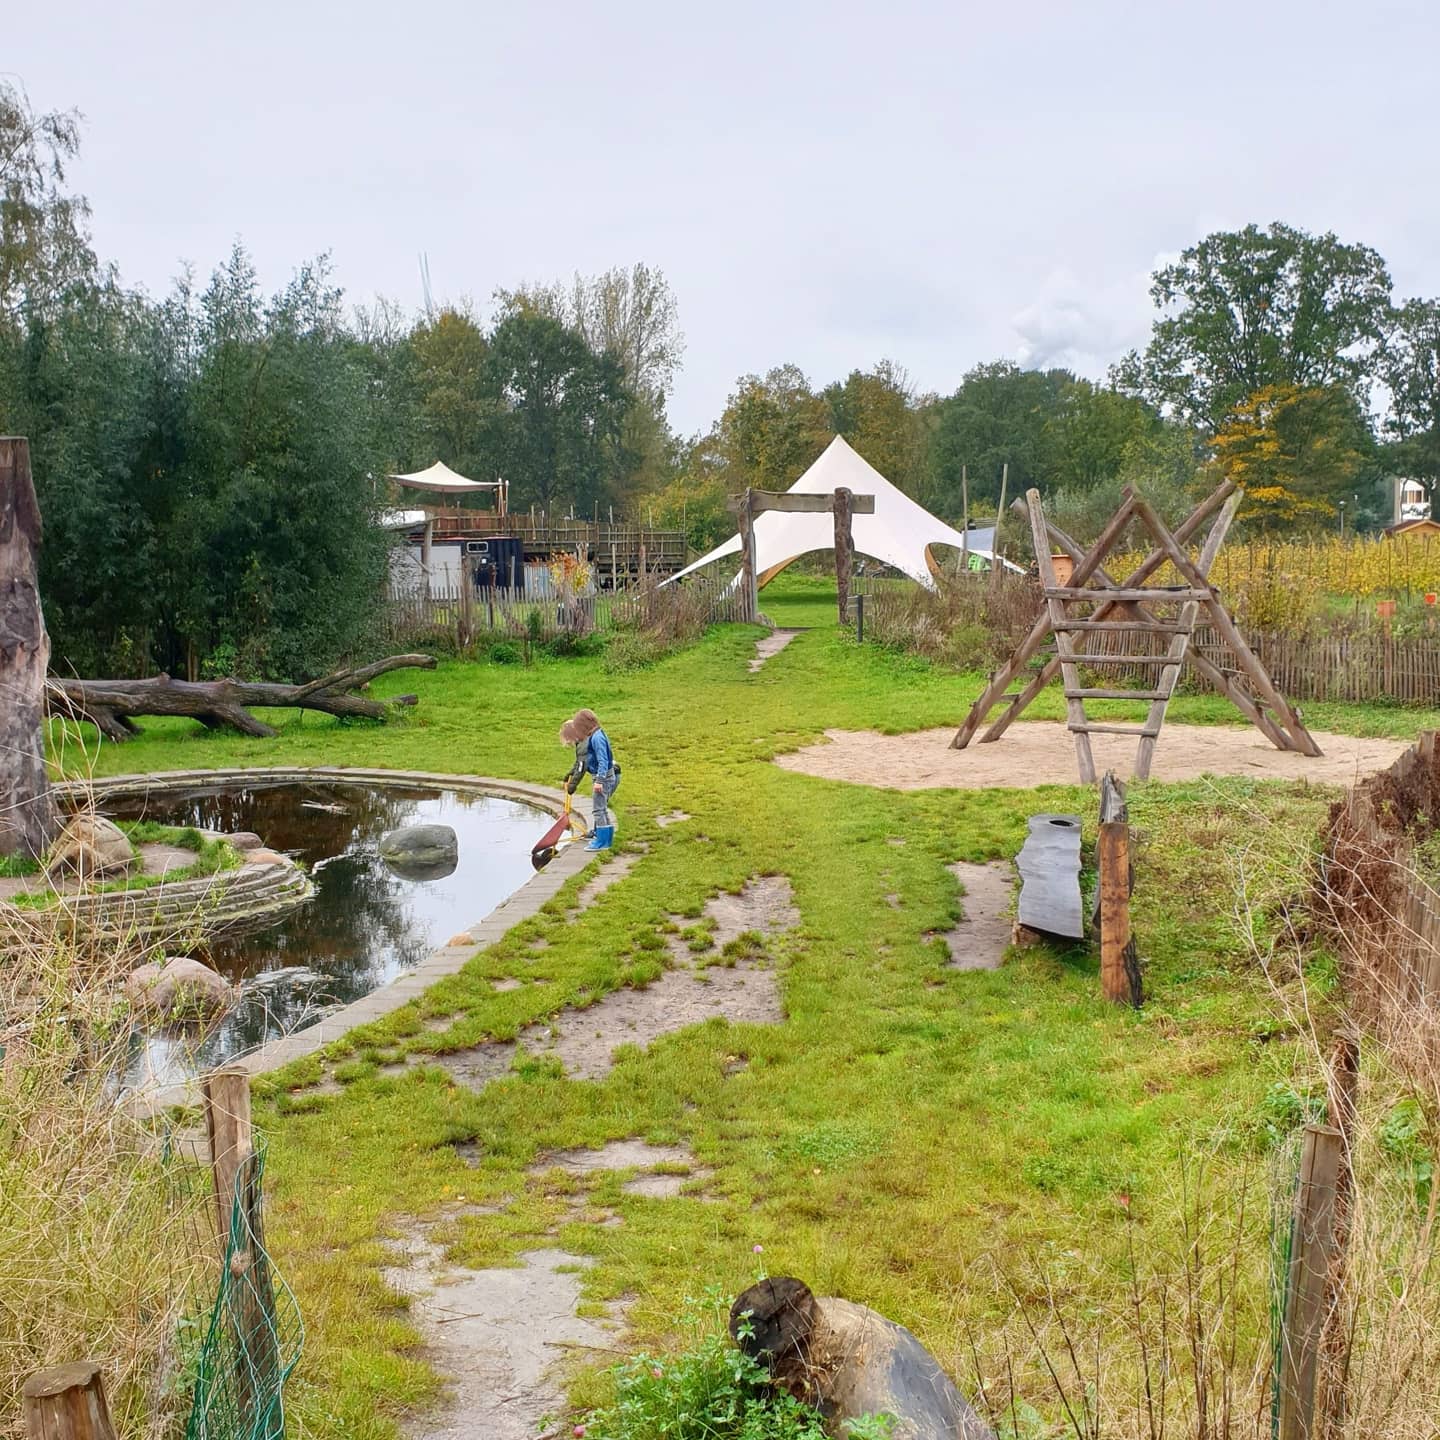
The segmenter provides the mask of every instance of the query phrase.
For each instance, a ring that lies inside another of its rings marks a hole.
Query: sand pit
[[[889,737],[873,732],[826,731],[826,740],[775,759],[784,768],[825,778],[900,790],[935,788],[1028,788],[1049,784],[1076,784],[1078,776],[1072,737],[1061,723],[1019,721],[994,743],[973,742],[963,752],[951,749],[954,726]],[[1301,779],[1343,786],[1389,766],[1408,748],[1408,742],[1312,732],[1324,755],[1315,759],[1277,750],[1254,728],[1166,724],[1159,740],[1150,778],[1163,781],[1189,780],[1206,774],[1274,779]],[[1114,768],[1123,779],[1132,774],[1137,741],[1128,736],[1094,735],[1091,741],[1098,771]]]

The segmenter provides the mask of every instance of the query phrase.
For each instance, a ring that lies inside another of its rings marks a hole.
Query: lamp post
[[[1345,532],[1345,509],[1346,503],[1343,499],[1338,502],[1339,514],[1339,531],[1341,540],[1343,541]]]

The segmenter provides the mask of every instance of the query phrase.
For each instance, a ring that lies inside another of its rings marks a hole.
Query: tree
[[[1347,500],[1366,479],[1374,451],[1367,422],[1352,394],[1342,384],[1323,387],[1267,386],[1237,406],[1213,440],[1213,448],[1224,474],[1243,488],[1246,496],[1238,518],[1261,531],[1319,527],[1335,520],[1341,500]]]
[[[448,307],[415,327],[409,342],[414,355],[414,384],[418,394],[422,442],[427,453],[416,461],[426,466],[438,458],[463,475],[478,479],[494,479],[487,469],[492,459],[486,452],[487,428],[497,408],[487,369],[488,342],[470,314]]]
[[[884,360],[871,371],[853,370],[845,381],[832,383],[821,392],[828,411],[828,424],[833,433],[843,436],[863,457],[893,483],[913,496],[923,490],[923,466],[925,455],[925,430],[914,401],[913,387],[902,369]]]
[[[1087,380],[1071,378],[1060,390],[1058,406],[1045,422],[1040,452],[1044,483],[1050,487],[1086,491],[1115,480],[1128,449],[1162,430],[1161,418],[1143,402]]]
[[[546,316],[575,331],[596,355],[610,353],[620,362],[627,387],[662,413],[684,350],[684,337],[678,328],[678,304],[662,272],[640,262],[627,269],[617,267],[593,278],[576,274],[568,287],[560,283],[496,291],[504,314],[526,313]]]
[[[50,312],[65,287],[92,274],[95,264],[86,229],[89,209],[85,199],[65,193],[65,165],[79,153],[80,117],[77,111],[36,113],[22,87],[0,78],[0,320],[16,321],[23,307]]]
[[[1132,351],[1115,370],[1117,385],[1194,425],[1216,433],[1249,397],[1269,388],[1359,387],[1387,325],[1391,280],[1381,255],[1366,246],[1343,243],[1330,233],[1318,236],[1277,222],[1263,230],[1253,224],[1238,232],[1215,232],[1155,273],[1150,295],[1162,313],[1143,356]]]
[[[718,425],[720,446],[728,469],[727,481],[736,492],[747,487],[783,492],[812,464],[832,437],[826,403],[814,393],[805,375],[795,365],[781,365],[770,370],[763,378],[756,375],[741,376]]]
[[[1391,399],[1386,429],[1394,444],[1389,457],[1394,470],[1425,483],[1433,505],[1440,482],[1440,299],[1427,301],[1411,300],[1395,312],[1394,321],[1381,354],[1380,375]]]
[[[595,355],[578,335],[546,315],[522,311],[510,314],[492,333],[486,368],[487,384],[496,408],[487,428],[487,447],[494,469],[511,483],[511,502],[517,507],[534,503],[546,508],[573,505],[582,512],[609,503],[629,472],[631,461],[623,446],[623,423],[634,396],[626,387],[620,363],[611,355]]]
[[[663,528],[683,530],[691,549],[705,552],[735,532],[735,522],[727,507],[731,487],[727,480],[729,468],[717,429],[680,445],[673,478],[653,496],[648,507],[655,524]]]

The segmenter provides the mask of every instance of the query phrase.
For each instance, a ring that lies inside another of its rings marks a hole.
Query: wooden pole
[[[848,488],[840,487],[835,490],[833,500],[835,566],[839,623],[843,626],[849,623],[849,597],[853,574],[852,493]]]
[[[252,1151],[245,1156],[237,1176],[238,1241],[230,1256],[229,1316],[236,1337],[235,1376],[245,1434],[277,1433],[263,1424],[275,1401],[280,1372],[278,1336],[273,1280],[265,1247],[259,1159]]]
[[[1100,906],[1101,966],[1102,993],[1107,1001],[1139,1007],[1138,965],[1130,924],[1131,869],[1128,822],[1122,819],[1102,822],[1099,828],[1098,846]]]
[[[992,552],[990,582],[992,589],[998,589],[1000,582],[999,576],[1003,567],[1001,560],[1001,533],[1008,480],[1008,461],[1002,465],[1002,480],[994,530],[992,538]],[[1048,558],[1048,546],[1044,546],[1046,553]]]
[[[427,600],[432,596],[431,575],[434,517],[428,515],[422,532],[421,565],[424,585],[423,592]]]
[[[115,1440],[116,1435],[108,1409],[100,1366],[92,1361],[70,1363],[35,1374],[26,1381],[22,1390],[22,1409],[28,1440]]]
[[[236,1178],[245,1159],[253,1149],[249,1073],[241,1066],[233,1063],[211,1071],[202,1078],[202,1092],[215,1186],[218,1225],[222,1241],[230,1235],[236,1190]]]
[[[739,528],[742,552],[741,589],[744,618],[748,623],[755,623],[758,616],[758,597],[754,532],[754,519],[752,507],[752,489],[748,486],[744,492],[739,510]]]
[[[472,555],[462,550],[461,562],[459,611],[460,649],[468,648],[474,636],[473,612],[474,590],[474,575]]]
[[[44,729],[47,672],[50,650],[38,585],[38,560],[41,537],[41,518],[31,473],[28,439],[0,436],[0,698],[0,854],[40,858],[54,839],[59,823],[45,766]]]
[[[1306,1129],[1293,1217],[1279,1360],[1279,1407],[1277,1440],[1321,1440],[1321,1426],[1317,1400],[1322,1342],[1327,1317],[1327,1293],[1337,1251],[1336,1212],[1337,1183],[1343,1161],[1343,1138],[1338,1128],[1310,1124]]]
[[[968,573],[969,565],[969,550],[968,541],[969,519],[968,492],[968,466],[962,463],[962,541],[960,566],[962,574]]]

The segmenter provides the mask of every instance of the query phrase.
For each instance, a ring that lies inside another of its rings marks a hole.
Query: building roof
[[[460,475],[438,460],[424,471],[400,474],[393,474],[389,477],[403,487],[421,490],[444,492],[455,492],[499,489],[503,482],[476,482]]]
[[[789,493],[828,494],[843,486],[856,495],[874,495],[874,514],[855,514],[851,520],[855,553],[875,559],[928,586],[940,567],[931,550],[939,544],[992,560],[993,530],[972,530],[968,537],[936,518],[880,474],[839,435],[789,489]],[[834,521],[829,513],[787,513],[770,511],[759,513],[754,522],[757,582],[763,586],[790,563],[810,552],[834,550]],[[738,533],[672,577],[675,581],[742,548]]]
[[[1388,536],[1419,531],[1440,533],[1440,523],[1428,516],[1401,521],[1386,527],[1383,532]]]

